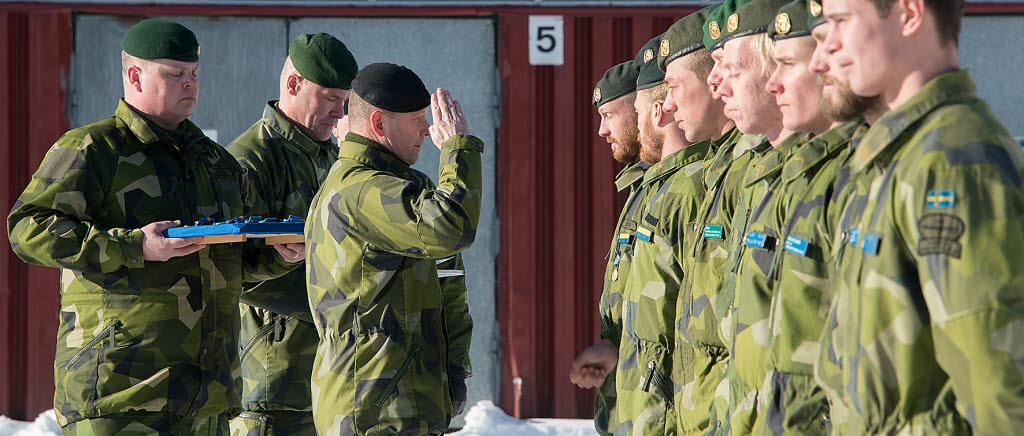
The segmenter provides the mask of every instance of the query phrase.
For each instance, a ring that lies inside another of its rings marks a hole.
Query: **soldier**
[[[607,71],[595,87],[592,102],[597,109],[601,120],[598,134],[610,143],[613,159],[627,166],[616,176],[615,185],[618,191],[629,189],[629,196],[619,216],[608,254],[601,296],[600,315],[601,324],[600,341],[582,351],[574,361],[570,381],[583,388],[599,387],[595,407],[595,429],[602,435],[612,434],[617,424],[615,416],[615,365],[618,359],[618,348],[622,329],[621,320],[622,291],[629,276],[635,231],[639,217],[639,198],[644,195],[639,185],[649,164],[638,160],[640,145],[638,137],[637,115],[634,107],[638,70],[633,59],[614,66]]]
[[[241,387],[238,352],[238,298],[244,280],[265,280],[288,272],[303,255],[302,243],[270,250],[248,243],[205,245],[197,238],[164,238],[163,230],[204,217],[220,221],[241,215],[264,213],[257,197],[248,195],[243,174],[235,159],[188,120],[198,97],[199,45],[193,33],[180,24],[161,20],[143,20],[130,29],[121,41],[124,95],[113,117],[69,131],[53,145],[7,219],[13,251],[28,262],[62,268],[61,307],[55,363],[55,410],[64,434],[111,434],[130,431],[142,434],[227,433],[229,417],[238,413]]]
[[[364,67],[353,81],[349,103],[350,131],[340,146],[339,156],[310,209],[305,232],[311,248],[307,258],[308,296],[320,342],[313,369],[312,386],[314,419],[319,435],[351,434],[444,433],[454,412],[450,384],[468,375],[451,366],[450,338],[445,319],[446,304],[438,278],[437,261],[454,255],[474,242],[480,209],[482,141],[468,134],[469,128],[459,104],[442,88],[431,96],[415,72],[396,64],[378,63]],[[438,185],[409,166],[418,160],[419,147],[429,128],[424,116],[429,105],[435,122],[428,130],[432,140],[441,150]]]
[[[620,427],[616,428],[615,434],[675,434],[674,392],[671,379],[673,358],[675,306],[682,279],[682,251],[692,236],[689,230],[704,192],[703,175],[703,161],[710,148],[710,140],[691,144],[674,119],[664,111],[663,106],[668,87],[664,82],[664,73],[658,68],[657,55],[662,39],[660,34],[642,48],[636,61],[642,64],[638,77],[636,102],[641,144],[640,158],[652,164],[641,185],[646,192],[640,200],[641,216],[636,228],[634,255],[631,272],[623,294],[622,320],[623,324],[616,381]]]
[[[352,81],[358,71],[355,59],[342,42],[325,33],[299,35],[290,45],[280,78],[280,100],[267,102],[262,118],[227,147],[245,170],[250,185],[268,207],[267,215],[273,217],[306,216],[313,198],[338,155],[338,148],[329,140],[336,121],[342,118]],[[305,292],[306,276],[303,267],[271,281],[247,283],[240,299],[243,393],[243,413],[232,421],[232,432],[238,434],[317,434],[313,423],[309,383],[318,339]]]
[[[829,414],[825,394],[815,382],[812,373],[813,361],[817,358],[818,338],[824,326],[825,313],[817,308],[828,307],[831,301],[831,279],[834,268],[831,229],[838,228],[837,215],[849,192],[845,188],[849,179],[845,164],[851,152],[850,140],[868,129],[862,116],[877,117],[880,106],[879,98],[865,98],[854,95],[839,77],[828,73],[817,54],[818,64],[811,62],[816,43],[809,33],[814,27],[820,37],[826,26],[821,26],[821,6],[814,1],[798,0],[784,6],[776,17],[774,33],[776,59],[780,66],[773,77],[781,82],[801,76],[806,71],[819,75],[821,83],[821,111],[832,123],[831,128],[802,146],[783,167],[782,188],[788,198],[785,210],[787,216],[780,239],[783,249],[777,250],[772,270],[775,281],[770,315],[772,332],[767,350],[770,392],[765,396],[766,434],[828,434],[836,416]],[[780,97],[790,89],[783,84],[770,89],[780,92],[779,103],[793,99]],[[784,111],[784,122],[788,122],[794,106]]]
[[[1019,273],[1019,253],[1024,243],[1024,190],[1024,154],[984,101],[978,98],[969,73],[959,69],[957,47],[964,1],[940,0],[877,1],[871,0],[830,0],[823,5],[831,30],[823,45],[849,79],[851,89],[858,95],[883,95],[889,111],[877,120],[860,140],[850,161],[852,190],[833,238],[837,247],[836,295],[823,335],[831,340],[833,356],[819,355],[819,365],[842,365],[838,383],[824,380],[832,392],[839,392],[849,415],[845,431],[855,434],[1005,434],[1024,425],[1024,383],[1018,345],[1023,333],[1024,275]]]

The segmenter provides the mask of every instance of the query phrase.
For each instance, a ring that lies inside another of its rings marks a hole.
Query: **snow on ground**
[[[558,419],[537,419],[521,420],[510,417],[490,401],[480,401],[465,414],[465,427],[454,435],[462,436],[503,436],[507,435],[524,436],[540,436],[544,435],[585,436],[597,435],[592,420]],[[9,436],[43,436],[60,435],[60,428],[57,423],[53,411],[49,410],[40,414],[34,422],[23,422],[0,416],[0,435]]]
[[[61,433],[60,428],[56,421],[56,416],[52,410],[47,410],[42,413],[32,422],[28,422],[13,420],[4,416],[0,416],[0,435],[9,436],[49,436],[54,435],[59,436]]]

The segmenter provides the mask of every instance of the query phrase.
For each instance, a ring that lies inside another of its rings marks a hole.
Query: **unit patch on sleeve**
[[[918,242],[917,254],[922,256],[936,254],[943,254],[955,258],[960,258],[962,248],[959,240],[965,230],[965,223],[959,218],[950,214],[929,213],[922,216],[918,222],[919,231],[921,236]]]
[[[926,199],[926,204],[927,208],[952,208],[955,203],[955,193],[951,190],[929,190]]]

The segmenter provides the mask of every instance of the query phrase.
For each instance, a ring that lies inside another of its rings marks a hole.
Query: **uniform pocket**
[[[241,413],[230,421],[230,434],[233,436],[265,436],[269,434],[268,427],[270,423],[271,417],[265,414],[250,411],[246,411]]]
[[[380,408],[388,397],[389,397],[403,377],[419,356],[420,350],[419,345],[414,345],[409,354],[394,376],[385,387],[383,391],[374,402],[374,407]]]

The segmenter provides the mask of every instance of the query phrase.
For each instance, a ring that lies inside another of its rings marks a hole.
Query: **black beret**
[[[631,60],[615,65],[605,72],[603,76],[596,85],[593,94],[592,102],[595,107],[599,107],[604,104],[625,95],[635,91],[638,75],[638,71],[633,60]]]
[[[373,63],[361,69],[352,81],[352,91],[363,100],[375,107],[392,112],[401,113],[415,112],[430,106],[430,94],[418,75],[406,67],[390,63]]]
[[[186,27],[176,22],[158,19],[147,19],[138,23],[128,30],[121,42],[122,50],[132,56],[143,59],[168,59],[189,62],[198,62],[200,46],[194,33]]]
[[[654,87],[662,83],[664,79],[665,74],[662,70],[658,68],[658,58],[657,53],[661,44],[664,34],[661,34],[648,41],[639,51],[635,60],[640,69],[636,87],[638,91]]]
[[[703,26],[707,19],[709,14],[721,4],[715,4],[704,8],[681,19],[674,23],[665,33],[658,52],[658,66],[662,71],[666,71],[666,65],[674,60],[698,50],[704,48],[704,37]]]
[[[774,25],[769,28],[768,35],[774,40],[779,40],[810,35],[808,4],[808,0],[795,0],[788,3],[778,10],[775,20]]]
[[[358,72],[358,66],[353,56],[344,44],[333,36],[325,33],[301,34],[289,45],[288,54],[296,70],[305,78],[325,88],[350,89],[352,81]]]

